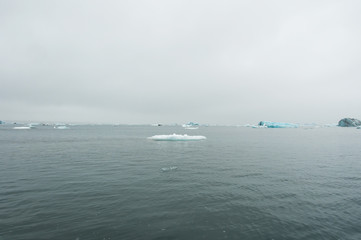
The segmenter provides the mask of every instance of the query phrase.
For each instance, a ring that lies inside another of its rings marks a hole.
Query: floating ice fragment
[[[170,166],[172,167],[165,167],[160,169],[164,172],[169,171],[175,170],[179,167],[174,166]]]
[[[18,127],[13,127],[13,129],[20,130],[26,130],[31,129],[34,127],[26,126],[22,126]]]
[[[265,125],[252,125],[252,128],[269,128]]]
[[[191,130],[195,130],[199,128],[200,127],[184,127],[184,129]]]
[[[155,135],[151,137],[149,137],[147,138],[153,140],[158,141],[191,141],[204,140],[207,138],[204,136],[189,136],[186,134],[183,135],[175,134],[176,133],[169,135]]]
[[[189,129],[194,128],[198,128],[199,126],[199,124],[198,123],[190,122],[186,124],[183,124],[182,127]]]
[[[13,127],[13,129],[20,130],[25,130],[34,129],[35,127],[33,125],[29,124],[26,126],[21,126]]]
[[[62,125],[58,125],[60,126],[54,126],[54,129],[69,129],[69,127]]]
[[[298,128],[298,124],[288,123],[274,122],[266,121],[262,121],[257,125],[262,126],[266,126],[268,128]]]

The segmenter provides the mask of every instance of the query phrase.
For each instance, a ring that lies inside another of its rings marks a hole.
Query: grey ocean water
[[[0,240],[41,239],[71,239],[75,240],[104,239],[319,239],[361,239],[361,131],[354,128],[278,129],[260,129],[229,127],[202,127],[197,130],[185,130],[178,126],[171,127],[131,126],[73,126],[69,129],[61,130],[45,127],[29,130],[14,130],[1,125],[0,132]],[[206,136],[208,140],[191,142],[157,142],[146,139],[151,135],[174,133]]]

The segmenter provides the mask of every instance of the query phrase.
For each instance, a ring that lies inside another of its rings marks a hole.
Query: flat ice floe
[[[64,125],[57,125],[59,126],[54,126],[54,129],[68,129],[70,128]]]
[[[13,129],[20,130],[28,130],[33,128],[29,126],[21,126],[19,127],[13,127]]]
[[[13,129],[20,130],[27,130],[35,128],[34,126],[30,125],[26,126],[21,126],[13,127]]]
[[[176,133],[169,135],[155,135],[151,137],[149,137],[147,138],[153,140],[158,141],[191,141],[204,140],[207,138],[204,136],[190,136],[186,134],[183,135],[175,134]]]

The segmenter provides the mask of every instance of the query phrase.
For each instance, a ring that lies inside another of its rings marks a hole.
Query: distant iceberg
[[[13,127],[13,129],[18,130],[26,130],[33,129],[36,127],[32,124],[30,124],[23,126],[19,126]]]
[[[260,122],[259,122],[258,126],[264,126],[268,128],[298,128],[299,126],[298,124],[288,123],[274,122],[266,121],[262,121]]]
[[[198,123],[190,122],[186,124],[181,125],[183,126],[181,127],[188,128],[195,127],[199,127],[199,124]]]
[[[184,129],[191,130],[195,130],[200,128],[198,127],[184,127]]]
[[[361,126],[361,121],[357,119],[353,118],[343,118],[345,119],[341,119],[338,123],[338,126],[343,127],[354,127]]]
[[[264,125],[251,125],[252,128],[269,128],[267,126],[263,124]]]
[[[54,126],[54,129],[68,129],[70,128],[64,125],[59,125],[61,126]]]
[[[207,138],[204,136],[189,136],[186,134],[182,135],[174,134],[176,133],[169,135],[155,135],[151,137],[148,137],[148,139],[158,141],[193,141],[204,140]]]
[[[13,129],[18,130],[27,130],[35,128],[32,126],[20,126],[18,127],[13,127]]]

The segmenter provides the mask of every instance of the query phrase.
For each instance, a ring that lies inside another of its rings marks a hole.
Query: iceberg
[[[155,135],[151,137],[148,137],[148,139],[158,141],[193,141],[204,140],[207,138],[204,136],[190,136],[186,134],[183,135],[175,134],[176,133],[169,135]]]
[[[265,125],[253,125],[250,127],[255,128],[269,128]]]
[[[32,129],[35,127],[27,126],[21,126],[17,127],[13,127],[13,129],[18,130],[27,130]]]
[[[181,127],[188,128],[198,128],[199,126],[199,124],[198,123],[190,122],[186,124],[181,125],[183,126]]]
[[[13,127],[13,129],[18,130],[26,130],[33,129],[36,127],[33,125],[29,124],[26,126],[19,126]]]
[[[354,127],[361,126],[361,121],[357,119],[353,118],[345,118],[341,119],[338,123],[338,126],[343,127]]]
[[[259,122],[258,126],[264,126],[268,128],[298,128],[299,126],[298,124],[288,123],[274,122],[266,121],[262,121],[260,122]]]

